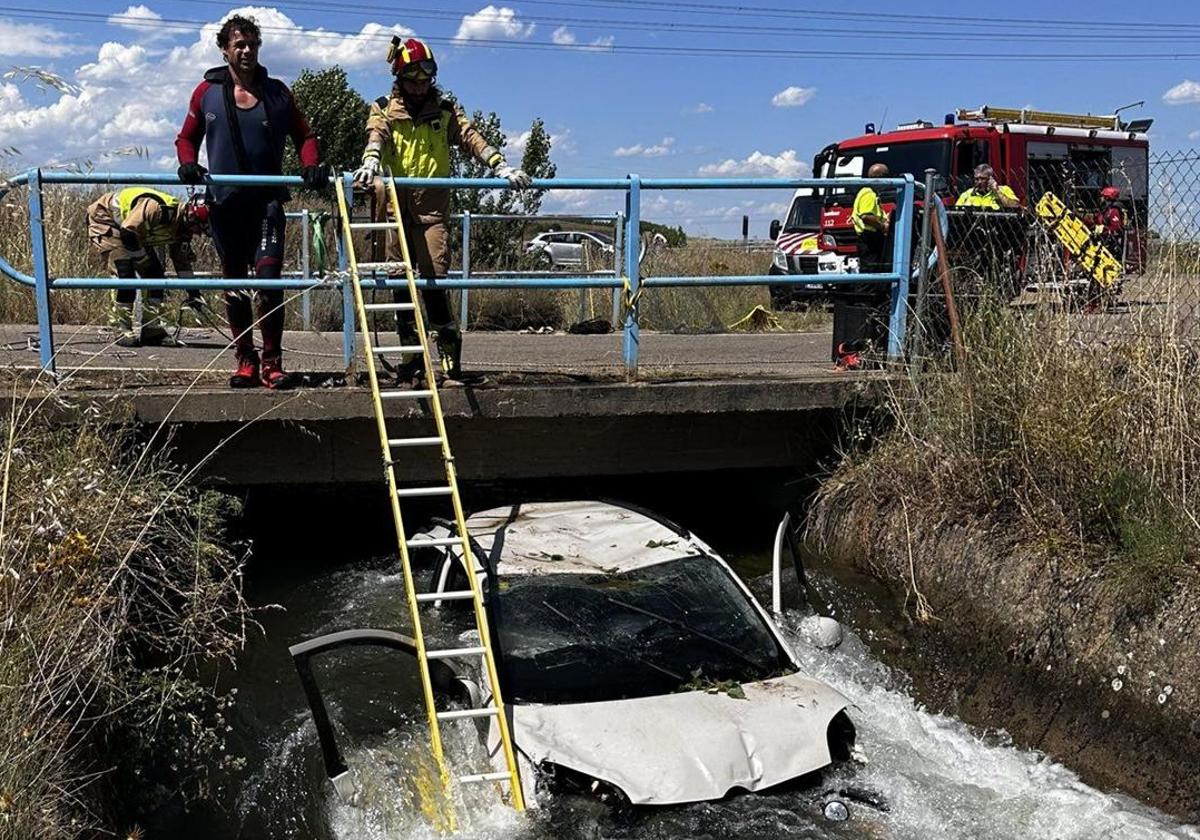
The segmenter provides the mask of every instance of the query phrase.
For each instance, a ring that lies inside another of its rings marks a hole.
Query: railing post
[[[471,218],[470,211],[465,211],[462,217],[462,279],[470,279],[470,246]],[[468,317],[469,289],[463,288],[460,292],[460,304],[459,327],[464,333],[467,329]]]
[[[640,339],[638,317],[639,307],[638,294],[640,286],[638,244],[640,240],[640,175],[629,174],[626,201],[625,268],[626,292],[623,350],[627,381],[634,381],[637,377],[639,343]]]
[[[892,288],[891,307],[888,337],[888,358],[896,362],[903,357],[911,268],[912,223],[914,208],[915,184],[912,174],[906,174],[901,188],[893,242],[892,268],[899,275]]]
[[[344,240],[344,223],[337,226],[338,267],[341,286],[343,307],[343,355],[347,376],[352,376],[356,362],[356,336],[357,330],[352,282],[348,274],[348,257],[347,244]],[[346,212],[353,214],[353,173],[348,171],[343,175],[345,192],[349,199]]]
[[[303,279],[307,282],[311,282],[310,253],[310,210],[304,207],[301,211],[301,267]],[[310,289],[306,287],[302,293],[301,307],[302,311],[302,326],[306,331],[311,329],[311,312]]]
[[[929,167],[925,172],[923,207],[920,244],[918,252],[918,277],[915,313],[917,322],[912,344],[912,354],[916,359],[924,355],[925,346],[928,282],[929,257],[931,236],[931,213],[937,212],[937,200],[934,194],[934,186],[937,170]]]
[[[27,185],[33,270],[35,281],[35,302],[38,321],[39,353],[42,369],[52,375],[56,373],[51,303],[50,298],[50,279],[44,227],[40,169],[34,169],[29,172]]]
[[[625,215],[619,211],[614,217],[614,275],[619,278],[621,274],[621,266],[623,257],[624,225]],[[618,328],[620,317],[621,296],[622,290],[618,286],[612,290],[612,313],[611,322],[614,329]]]

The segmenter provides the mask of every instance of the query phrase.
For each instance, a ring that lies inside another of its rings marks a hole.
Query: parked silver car
[[[576,267],[583,264],[584,247],[590,248],[594,254],[606,257],[610,263],[615,249],[611,235],[602,232],[583,231],[556,231],[540,233],[525,244],[526,253],[542,255],[547,265],[554,268],[563,267]]]

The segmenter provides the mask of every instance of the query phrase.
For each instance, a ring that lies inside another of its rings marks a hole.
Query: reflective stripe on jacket
[[[995,210],[1003,209],[995,192],[978,193],[973,187],[960,194],[955,206],[966,207],[974,207]],[[1000,195],[1012,201],[1017,201],[1017,196],[1011,188],[1005,185],[999,185],[998,190]]]

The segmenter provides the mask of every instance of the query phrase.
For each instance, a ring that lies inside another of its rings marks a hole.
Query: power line
[[[759,47],[723,47],[698,44],[684,46],[622,44],[600,45],[564,45],[552,43],[473,38],[464,40],[448,36],[426,36],[427,41],[461,47],[588,53],[683,57],[710,59],[714,56],[767,59],[859,60],[859,54],[841,49],[775,49]],[[1089,62],[1113,60],[1109,54],[1052,52],[1021,52],[982,56],[976,52],[939,52],[933,55],[908,51],[891,53],[875,50],[871,55],[882,60],[901,61],[969,61],[973,63],[989,61]],[[36,10],[23,7],[0,6],[0,12],[10,17],[47,21],[77,21],[81,19],[129,24],[142,29],[168,28],[177,31],[200,31],[213,22],[163,17],[150,23],[142,17],[119,14],[110,15],[78,11]],[[386,42],[393,36],[391,31],[367,33],[335,29],[309,30],[260,24],[261,31],[313,38],[353,38],[363,41]],[[1176,52],[1126,53],[1120,55],[1123,60],[1168,61],[1200,58],[1200,53]]]

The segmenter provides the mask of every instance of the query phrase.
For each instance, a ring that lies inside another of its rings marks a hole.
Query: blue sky
[[[1200,56],[1200,6],[1194,3],[1010,2],[1002,6],[936,2],[900,6],[869,0],[807,6],[747,0],[737,8],[710,0],[651,2],[596,0],[424,4],[300,0],[250,9],[265,27],[261,61],[289,82],[302,67],[341,63],[364,96],[384,94],[391,84],[384,58],[389,32],[413,32],[434,41],[442,80],[469,108],[498,111],[515,144],[532,119],[540,116],[557,140],[554,159],[562,176],[742,174],[800,176],[825,143],[860,133],[866,121],[888,125],[919,118],[937,121],[949,110],[988,104],[1099,112],[1143,98],[1147,105],[1135,115],[1155,118],[1151,147],[1160,150],[1200,146]],[[172,142],[191,90],[205,68],[221,61],[211,37],[218,21],[236,7],[213,0],[147,0],[142,4],[48,0],[36,5],[0,0],[0,52],[8,64],[49,68],[76,86],[67,92],[45,89],[17,74],[0,81],[0,148],[17,147],[0,158],[0,167],[13,169],[66,160],[90,160],[100,168],[173,169]],[[742,212],[752,215],[752,234],[760,237],[788,199],[782,194],[691,193],[651,196],[646,216],[694,231],[732,237],[739,231]],[[608,211],[616,208],[614,197],[567,193],[547,203],[554,210]],[[115,153],[130,146],[149,149],[149,161]],[[1036,53],[1064,57],[1056,62],[1018,57]]]

